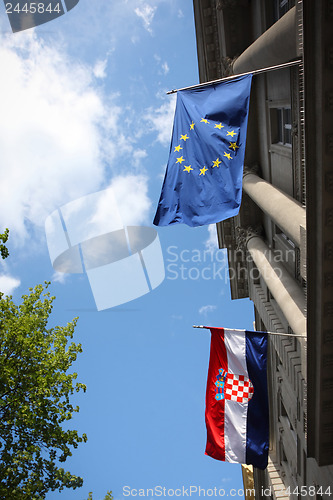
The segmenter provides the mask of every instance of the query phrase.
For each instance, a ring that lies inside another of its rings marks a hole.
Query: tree
[[[9,252],[5,244],[7,242],[9,233],[8,227],[7,229],[5,229],[4,233],[0,234],[0,242],[3,242],[1,243],[0,244],[0,254],[3,260],[9,256]]]
[[[42,293],[50,285],[46,281],[45,286],[41,285],[29,289],[29,294],[23,296],[20,306],[15,305],[10,296],[0,295],[0,485],[0,498],[15,500],[28,500],[43,499],[48,491],[82,486],[83,480],[58,466],[71,455],[72,448],[77,448],[79,443],[87,440],[86,434],[80,436],[76,430],[66,430],[61,426],[68,422],[80,408],[71,404],[70,397],[76,392],[87,390],[85,385],[75,382],[77,374],[68,372],[78,353],[82,352],[81,344],[69,343],[73,336],[77,318],[63,327],[48,328],[48,322],[54,299],[48,292]]]
[[[104,500],[113,500],[113,498],[112,491],[108,491],[105,497],[104,496]],[[86,500],[93,500],[93,495],[92,497],[93,493],[91,491],[88,496],[88,499]]]

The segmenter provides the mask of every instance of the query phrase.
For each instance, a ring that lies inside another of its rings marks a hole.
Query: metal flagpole
[[[191,86],[178,89],[171,90],[166,93],[167,95],[175,93],[184,90],[188,90],[218,83],[234,79],[238,77],[245,76],[250,74],[255,75],[271,71],[282,69],[293,66],[298,65],[302,63],[302,59],[298,59],[293,61],[277,65],[259,69],[243,73],[238,74],[207,82],[205,82]]]
[[[291,334],[287,333],[275,332],[271,332],[265,331],[267,332],[257,331],[259,332],[254,331],[253,333],[263,333],[271,335],[287,336],[292,337],[297,337],[306,338],[306,335]],[[193,325],[193,328],[208,329],[214,328],[215,327],[211,327],[202,325]],[[232,328],[234,329],[224,328],[227,330],[233,330],[237,332],[242,332],[245,330],[236,329]]]

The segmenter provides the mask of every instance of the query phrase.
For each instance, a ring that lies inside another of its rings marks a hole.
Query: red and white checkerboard
[[[217,382],[215,382],[216,388],[216,399],[219,400],[223,399],[235,401],[241,403],[248,402],[252,397],[254,392],[254,388],[252,383],[249,378],[243,375],[237,375],[226,372],[224,369],[220,369],[217,378]]]
[[[228,373],[227,375],[225,387],[225,399],[233,400],[241,403],[248,402],[252,398],[254,391],[253,385],[249,379],[243,375],[236,375]]]

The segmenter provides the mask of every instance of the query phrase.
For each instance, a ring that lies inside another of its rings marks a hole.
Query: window
[[[295,5],[295,0],[275,0],[275,13],[274,11],[276,21],[282,17],[287,11]]]
[[[292,143],[292,135],[291,112],[291,107],[284,107],[282,108],[276,108],[276,116],[277,124],[276,137],[277,141],[273,141],[279,144],[289,146],[291,147]]]
[[[284,100],[278,101],[269,101],[268,105],[270,129],[269,145],[271,174],[271,183],[288,195],[293,196],[294,190],[294,177],[292,155],[292,144],[294,141],[294,131],[292,127],[294,116],[292,118],[292,111],[290,101]]]

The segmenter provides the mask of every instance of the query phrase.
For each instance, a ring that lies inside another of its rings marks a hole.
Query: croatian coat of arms
[[[254,388],[252,383],[249,378],[243,375],[238,375],[232,374],[221,368],[217,376],[217,380],[215,383],[216,388],[216,392],[215,399],[218,400],[222,400],[222,399],[235,401],[241,403],[248,402],[252,397],[254,392]]]

